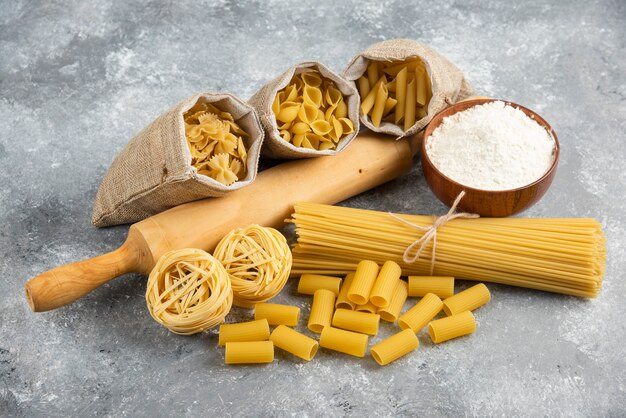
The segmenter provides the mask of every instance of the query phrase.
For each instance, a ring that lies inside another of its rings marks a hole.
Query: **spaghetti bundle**
[[[582,297],[596,297],[601,289],[606,255],[605,238],[600,224],[595,219],[575,218],[556,219],[540,218],[481,218],[477,219],[455,219],[438,228],[434,261],[434,275],[505,284]],[[298,203],[292,221],[296,226],[298,240],[293,249],[294,259],[292,273],[296,275],[306,273],[332,275],[339,275],[354,271],[359,261],[363,259],[373,260],[381,265],[388,260],[396,261],[401,267],[404,275],[430,275],[433,240],[426,244],[419,258],[413,263],[403,262],[403,255],[407,247],[424,235],[423,231],[401,222],[388,213],[309,203]],[[433,225],[433,216],[399,215],[402,219],[422,227]]]
[[[212,256],[204,251],[197,249],[189,248],[167,252],[159,258],[148,279],[146,298],[148,308],[151,315],[155,320],[176,334],[191,335],[211,328],[223,322],[225,317],[231,309],[233,297],[230,281],[227,273],[222,265]]]
[[[250,225],[246,227],[233,230],[219,242],[214,252],[214,256],[223,264],[230,278],[234,295],[234,302],[236,306],[251,308],[256,304],[269,300],[281,291],[289,277],[292,260],[292,255],[285,237],[275,229],[254,225]]]

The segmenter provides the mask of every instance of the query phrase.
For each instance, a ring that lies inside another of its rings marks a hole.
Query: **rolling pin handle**
[[[139,270],[139,259],[127,241],[120,247],[112,252],[52,269],[37,276],[28,281],[25,286],[25,291],[28,304],[34,312],[41,312],[51,310],[73,302],[98,287],[120,275]]]

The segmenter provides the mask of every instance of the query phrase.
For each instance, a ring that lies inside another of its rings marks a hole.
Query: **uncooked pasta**
[[[202,250],[189,248],[167,252],[159,258],[148,279],[146,295],[146,301],[150,314],[155,320],[176,334],[191,335],[211,328],[223,322],[225,317],[231,309],[233,298],[230,280],[225,269],[214,257]]]
[[[224,266],[230,277],[234,295],[234,302],[236,306],[251,308],[256,304],[269,300],[281,291],[289,277],[292,261],[292,255],[286,240],[282,234],[275,229],[254,225],[233,230],[222,239],[215,249],[214,255]]]
[[[595,219],[577,218],[553,219],[536,218],[498,218],[454,219],[439,227],[436,236],[436,248],[433,259],[433,241],[428,242],[415,262],[404,262],[403,256],[406,249],[426,232],[400,221],[388,213],[308,203],[296,204],[292,222],[296,225],[298,240],[293,249],[294,257],[293,273],[339,275],[354,271],[360,260],[371,260],[380,264],[391,259],[401,265],[404,275],[428,275],[451,276],[471,280],[500,283],[583,297],[596,297],[601,289],[606,257],[605,238],[600,224]],[[432,216],[400,215],[400,218],[412,224],[423,227],[434,224]],[[432,261],[435,274],[430,274]]]

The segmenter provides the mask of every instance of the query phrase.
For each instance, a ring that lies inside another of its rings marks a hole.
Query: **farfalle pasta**
[[[243,139],[250,136],[238,126],[230,113],[220,110],[211,104],[206,102],[196,104],[184,114],[185,128],[185,133],[192,159],[192,165],[197,169],[199,174],[208,176],[225,185],[229,185],[246,176],[247,152]]]
[[[118,155],[105,175],[99,188],[93,208],[92,221],[98,227],[134,222],[183,203],[209,197],[217,197],[250,184],[256,178],[258,161],[264,134],[263,128],[254,108],[233,95],[226,93],[201,93],[189,97],[162,114],[134,137]]]
[[[360,89],[360,114],[361,122],[372,131],[392,135],[399,139],[422,131],[434,115],[449,105],[472,95],[473,89],[456,66],[434,50],[416,41],[408,39],[393,39],[374,44],[354,57],[343,72],[343,77]]]
[[[258,112],[266,132],[266,139],[263,146],[263,154],[275,158],[300,158],[334,154],[345,148],[358,132],[359,123],[358,112],[359,100],[356,88],[320,63],[314,62],[306,62],[294,66],[277,78],[268,83],[251,98],[250,102]]]

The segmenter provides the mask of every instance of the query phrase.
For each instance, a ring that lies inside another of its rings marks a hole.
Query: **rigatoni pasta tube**
[[[375,262],[367,260],[363,260],[358,263],[354,278],[348,292],[348,299],[359,306],[368,303],[371,290],[376,280],[378,272],[378,266]]]
[[[419,347],[419,341],[413,330],[406,329],[390,337],[375,345],[371,348],[370,352],[375,361],[380,365],[383,366],[388,364],[413,351]]]
[[[335,308],[338,309],[340,308],[353,310],[356,305],[348,299],[348,292],[354,277],[354,273],[349,273],[344,279],[335,303]]]
[[[380,317],[378,314],[341,309],[337,309],[334,314],[332,320],[332,326],[338,328],[345,329],[361,333],[372,335],[376,335],[378,332]]]
[[[443,299],[450,297],[454,295],[454,277],[440,276],[408,276],[408,292],[409,296],[418,297],[422,297],[428,293],[432,293]]]
[[[455,295],[445,299],[443,303],[443,309],[447,315],[454,315],[461,312],[474,310],[490,301],[491,297],[489,290],[482,282]]]
[[[399,265],[392,261],[386,261],[381,268],[369,297],[371,303],[378,307],[386,307],[391,300],[394,291],[401,274],[401,269]]]
[[[312,305],[308,323],[308,328],[313,332],[320,333],[324,327],[330,326],[331,324],[334,309],[335,297],[335,293],[326,289],[319,289],[314,293]]]
[[[419,332],[426,324],[440,312],[443,306],[443,303],[439,297],[431,293],[428,293],[413,307],[399,318],[398,323],[401,329],[410,329],[415,333]]]
[[[407,298],[408,293],[407,288],[407,283],[402,280],[399,280],[394,291],[392,298],[388,306],[384,308],[379,308],[377,312],[384,321],[391,322],[395,322],[398,318],[402,309]]]
[[[269,324],[266,318],[240,323],[226,324],[222,324],[219,329],[219,336],[218,343],[221,347],[227,342],[261,341],[265,341],[269,338],[270,334]]]
[[[298,293],[312,295],[319,289],[326,289],[332,291],[337,295],[340,289],[342,280],[336,277],[327,276],[311,274],[303,274],[300,278],[297,289]]]
[[[360,305],[356,305],[355,310],[356,311],[360,312],[377,313],[378,309],[378,307],[377,307],[370,302],[365,303],[367,304]]]
[[[295,326],[298,324],[300,312],[300,308],[295,306],[267,303],[255,304],[255,320],[266,318],[270,325],[280,325]]]
[[[428,331],[431,338],[434,343],[440,343],[455,338],[473,333],[476,329],[476,321],[471,311],[464,311],[464,312],[454,315],[433,321],[428,324]]]
[[[320,337],[320,346],[326,348],[358,357],[364,357],[366,352],[368,341],[368,335],[326,326],[322,331]]]
[[[225,345],[225,364],[248,364],[269,363],[273,361],[274,357],[274,344],[270,341],[256,341],[252,342],[227,342]]]
[[[275,346],[307,361],[310,361],[315,355],[319,346],[317,341],[293,329],[283,325],[280,325],[272,332],[269,338],[274,344]]]

